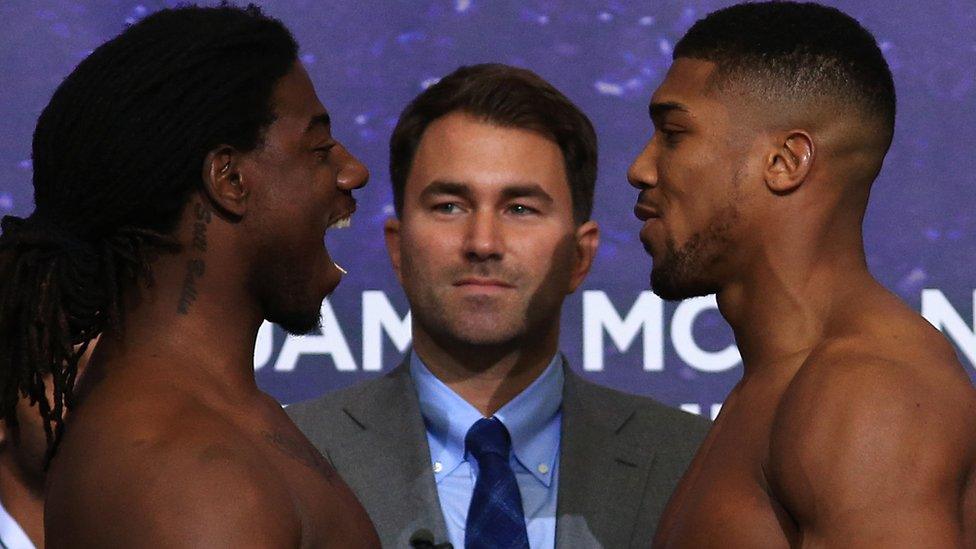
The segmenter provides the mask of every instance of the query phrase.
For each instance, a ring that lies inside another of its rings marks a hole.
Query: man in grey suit
[[[478,65],[459,69],[419,95],[403,112],[391,139],[391,173],[397,217],[388,221],[384,231],[392,263],[412,308],[413,350],[403,364],[384,377],[288,408],[289,414],[356,492],[387,547],[431,547],[449,541],[456,547],[646,547],[652,539],[660,513],[707,430],[707,421],[649,400],[590,384],[574,374],[558,350],[561,305],[586,277],[598,247],[599,229],[590,218],[596,174],[596,136],[588,119],[566,97],[532,72],[501,65]]]

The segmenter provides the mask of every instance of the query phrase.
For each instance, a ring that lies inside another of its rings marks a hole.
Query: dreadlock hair
[[[673,59],[689,58],[713,61],[718,67],[711,82],[719,88],[737,86],[761,97],[766,103],[792,97],[807,99],[827,98],[841,105],[851,106],[878,125],[889,146],[894,129],[896,100],[892,74],[874,37],[853,18],[837,9],[813,3],[771,1],[739,4],[715,11],[694,24],[673,49]]]
[[[63,413],[71,407],[78,362],[91,340],[110,327],[121,327],[123,291],[139,281],[152,285],[151,260],[159,254],[180,250],[172,233],[193,190],[202,188],[202,166],[207,153],[224,143],[246,153],[260,146],[265,128],[275,119],[271,99],[275,83],[291,69],[297,58],[297,43],[282,23],[263,14],[257,7],[238,8],[224,4],[218,7],[189,6],[160,11],[133,25],[92,52],[60,85],[39,118],[33,140],[33,176],[35,211],[26,219],[5,215],[0,232],[0,418],[16,427],[15,405],[20,397],[38,403],[48,442],[48,459],[53,456],[63,431]],[[53,407],[45,394],[45,377],[50,375],[53,383]]]

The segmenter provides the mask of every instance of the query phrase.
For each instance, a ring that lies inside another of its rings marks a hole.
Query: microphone
[[[413,549],[453,549],[453,545],[448,542],[437,544],[434,543],[434,535],[429,529],[421,528],[414,532],[409,539],[410,547]]]

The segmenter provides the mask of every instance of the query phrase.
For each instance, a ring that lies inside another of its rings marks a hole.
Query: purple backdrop
[[[293,339],[270,327],[262,330],[254,363],[261,386],[287,404],[376,375],[396,365],[409,337],[401,321],[408,308],[389,266],[381,236],[381,222],[392,210],[386,162],[388,136],[402,107],[427,84],[462,64],[496,61],[527,67],[553,82],[588,113],[599,132],[601,161],[594,216],[604,231],[599,257],[583,291],[566,301],[562,345],[575,367],[596,381],[707,414],[713,412],[742,373],[729,331],[709,299],[664,305],[645,291],[650,264],[636,238],[639,222],[630,214],[635,194],[625,181],[626,168],[648,138],[647,100],[669,66],[671,46],[695,20],[728,2],[430,0],[321,2],[294,0],[264,3],[266,11],[287,23],[301,44],[303,60],[333,117],[335,134],[372,169],[371,183],[358,195],[361,205],[350,230],[329,233],[331,254],[352,273],[325,305],[325,335]],[[976,380],[976,335],[974,331],[975,281],[970,262],[976,252],[976,199],[972,190],[976,171],[976,5],[970,0],[914,1],[850,0],[828,2],[852,14],[876,35],[893,70],[900,100],[895,141],[874,191],[866,222],[868,261],[875,275],[948,335],[972,377]],[[4,0],[0,5],[0,214],[26,215],[32,210],[30,142],[36,118],[57,85],[89,51],[136,19],[175,2]]]

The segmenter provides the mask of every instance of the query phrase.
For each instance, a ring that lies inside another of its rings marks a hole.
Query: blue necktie
[[[479,470],[466,520],[465,549],[529,549],[525,520],[519,489],[510,464],[511,441],[509,433],[501,421],[494,418],[481,418],[470,428],[465,438],[466,450],[477,459]]]

